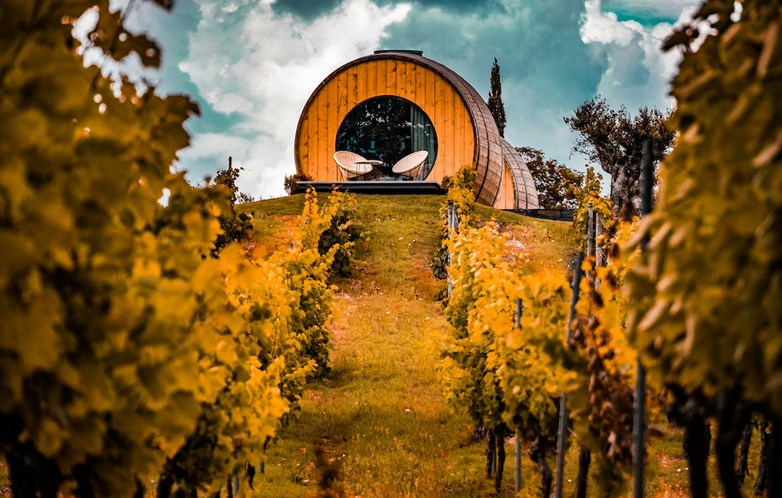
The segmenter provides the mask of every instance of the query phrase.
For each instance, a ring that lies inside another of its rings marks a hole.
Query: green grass
[[[440,343],[448,329],[438,297],[446,283],[434,279],[428,264],[439,242],[440,223],[438,211],[444,198],[439,196],[358,196],[358,222],[369,232],[369,240],[358,248],[353,278],[339,280],[333,325],[332,374],[325,380],[312,384],[305,394],[298,417],[268,450],[268,460],[257,496],[493,496],[493,484],[483,478],[484,445],[472,441],[472,425],[466,415],[454,412],[444,399],[438,377]],[[552,266],[564,267],[569,251],[567,244],[568,225],[479,208],[475,215],[483,219],[495,218],[524,251],[525,262],[531,269]],[[266,227],[283,226],[272,218],[294,214],[301,207],[301,196],[245,205]],[[504,494],[513,494],[513,446],[509,445]],[[529,464],[524,465],[525,481],[532,483],[535,477]],[[262,239],[273,235],[272,228],[264,228],[255,235]],[[258,240],[266,247],[273,242]]]

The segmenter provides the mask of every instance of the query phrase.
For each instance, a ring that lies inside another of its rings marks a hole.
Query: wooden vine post
[[[522,456],[521,445],[521,438],[520,434],[516,433],[515,438],[515,492],[517,496],[520,492],[521,488],[521,460]],[[521,322],[523,307],[522,299],[516,299],[516,317],[515,326],[516,330],[521,330]]]
[[[557,447],[555,493],[555,498],[562,498],[563,494],[563,481],[564,459],[568,415],[566,403],[566,393],[561,393],[560,404]],[[575,315],[575,310],[579,297],[580,282],[582,278],[582,271],[583,253],[579,253],[574,261],[575,269],[572,284],[572,296],[567,324],[567,331],[566,336],[568,344],[571,341],[572,335],[571,323]]]
[[[645,417],[646,373],[639,354],[637,361],[637,381],[635,397],[633,428],[633,498],[642,498],[644,494],[644,464],[645,442]],[[642,165],[642,216],[650,213],[652,209],[652,189],[653,179],[651,142],[647,139],[644,143]],[[644,238],[641,242],[641,250],[645,252],[648,242],[648,238]]]
[[[455,231],[458,225],[455,206],[452,200],[448,200],[447,205],[447,218],[448,236],[451,237],[452,231]],[[449,274],[447,277],[447,296],[450,298],[453,288],[453,284]],[[451,252],[450,249],[447,253],[446,262],[446,267],[450,267],[451,259]]]
[[[592,202],[589,202],[587,208],[587,258],[593,257],[595,254],[595,236],[594,219],[595,215]]]
[[[595,249],[596,267],[601,267],[604,263],[604,258],[603,249],[601,245],[597,241],[602,235],[602,219],[601,215],[598,211],[595,215],[595,233],[594,231],[595,241],[594,245]]]

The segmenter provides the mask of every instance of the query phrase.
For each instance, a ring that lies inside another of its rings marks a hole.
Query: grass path
[[[332,372],[326,380],[314,383],[306,393],[297,420],[286,429],[279,441],[268,449],[269,460],[257,496],[488,496],[493,494],[492,483],[483,478],[483,445],[472,442],[472,424],[464,414],[454,413],[443,396],[437,369],[441,341],[448,328],[437,295],[446,285],[434,279],[428,265],[439,240],[438,210],[444,198],[423,196],[408,197],[359,196],[359,220],[370,234],[370,240],[360,248],[354,277],[337,282],[340,289],[334,304]],[[565,225],[534,221],[514,215],[501,215],[501,220],[524,221],[519,237],[525,245],[534,245],[539,258],[529,257],[529,265],[563,266]],[[270,234],[285,227],[278,218],[261,219],[260,234]],[[505,483],[504,494],[513,494],[512,451],[510,447]],[[294,201],[290,213],[278,206],[266,204],[263,209],[276,215],[295,214],[297,207]]]
[[[446,284],[433,278],[428,264],[437,245],[440,227],[438,213],[443,197],[359,196],[359,221],[370,234],[370,241],[360,249],[354,277],[337,282],[340,289],[334,304],[332,372],[327,379],[313,384],[305,394],[298,417],[268,451],[269,460],[257,496],[494,496],[493,482],[483,478],[484,444],[472,441],[472,424],[464,413],[454,413],[444,398],[438,375],[440,343],[448,328],[437,296]],[[529,270],[564,268],[568,250],[566,224],[537,221],[501,212],[498,220],[507,224]],[[269,246],[280,247],[279,234],[300,210],[297,199],[264,202],[257,233]],[[503,496],[513,495],[513,450],[509,445]],[[537,486],[537,478],[528,462],[522,470],[531,490]],[[487,220],[498,212],[478,207],[478,216]]]
[[[453,414],[442,396],[436,369],[440,341],[447,325],[435,296],[444,284],[433,279],[427,263],[437,242],[437,210],[441,198],[416,199],[420,201],[409,212],[401,213],[392,206],[374,202],[361,209],[362,222],[372,237],[361,251],[354,278],[341,281],[334,305],[332,371],[326,380],[317,382],[306,392],[299,417],[269,451],[269,460],[259,496],[434,496],[443,494],[472,496],[485,485],[481,477],[473,475],[480,462],[480,447],[468,446],[471,430],[467,418]]]

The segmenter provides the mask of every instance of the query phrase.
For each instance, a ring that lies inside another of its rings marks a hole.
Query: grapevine
[[[660,189],[656,209],[641,225],[638,238],[649,239],[648,251],[629,270],[625,283],[630,302],[628,323],[633,341],[650,373],[674,394],[680,422],[687,427],[687,438],[700,442],[689,455],[699,457],[690,464],[693,496],[705,496],[705,438],[701,437],[705,417],[715,417],[719,423],[716,445],[719,471],[726,496],[740,495],[732,454],[753,411],[772,421],[772,439],[779,441],[782,436],[782,369],[782,231],[782,171],[779,76],[782,71],[780,26],[782,2],[747,0],[738,4],[725,0],[710,0],[703,3],[692,24],[683,26],[667,41],[667,48],[680,47],[686,52],[671,90],[678,103],[672,122],[680,133],[674,152],[662,163]],[[768,485],[771,497],[782,494],[782,478],[771,472]],[[771,467],[782,465],[782,451],[769,458]],[[702,32],[707,32],[696,51],[692,45]]]
[[[551,483],[545,451],[556,435],[557,406],[556,401],[568,376],[563,367],[549,357],[551,343],[559,343],[553,349],[564,350],[563,330],[566,319],[564,288],[555,277],[522,277],[518,269],[506,257],[506,240],[498,231],[496,224],[488,223],[478,229],[464,222],[457,233],[452,233],[448,245],[451,255],[451,264],[448,269],[453,285],[445,315],[453,326],[453,335],[447,339],[444,351],[443,371],[447,394],[455,403],[466,408],[476,425],[489,431],[488,475],[493,468],[494,441],[499,458],[495,482],[498,489],[502,478],[505,437],[513,433],[536,440],[532,457],[542,470],[544,491]],[[525,313],[521,331],[513,329],[517,298],[527,299],[536,311],[531,314]],[[459,192],[459,187],[451,187],[457,199],[463,196],[469,200],[469,193]]]
[[[121,11],[111,12],[108,0],[65,2],[17,2],[2,11],[7,26],[0,39],[5,56],[0,63],[0,119],[13,125],[0,138],[0,237],[5,252],[0,264],[0,312],[4,319],[0,342],[0,450],[7,461],[14,496],[56,496],[60,491],[79,496],[127,496],[143,492],[146,484],[162,475],[159,491],[217,489],[228,479],[262,458],[262,448],[297,404],[305,379],[328,367],[327,325],[331,288],[325,281],[336,253],[351,249],[349,239],[325,248],[317,246],[324,228],[332,225],[333,215],[307,204],[311,223],[296,250],[259,262],[245,249],[230,243],[214,257],[221,215],[230,211],[224,187],[193,188],[169,166],[189,140],[182,123],[199,109],[186,96],[159,97],[152,88],[141,94],[125,79],[114,84],[95,67],[84,67],[77,42],[70,35],[75,21],[93,6],[99,20],[88,39],[109,58],[120,59],[133,52],[149,67],[159,65],[159,50],[148,38],[126,32]],[[350,213],[333,228],[350,228]],[[350,206],[349,197],[334,202]]]
[[[264,449],[285,421],[285,416],[297,408],[307,379],[328,369],[328,332],[326,326],[331,313],[330,303],[332,292],[327,280],[336,253],[351,246],[334,244],[323,256],[319,252],[319,243],[335,217],[343,213],[342,205],[355,205],[355,197],[334,192],[321,207],[313,191],[306,195],[301,227],[294,236],[295,248],[274,253],[267,261],[257,261],[236,244],[230,245],[220,253],[218,274],[225,282],[227,302],[216,302],[218,308],[232,310],[233,317],[224,317],[217,313],[210,314],[214,319],[207,327],[226,331],[213,356],[202,360],[201,366],[205,375],[221,375],[216,381],[223,386],[215,401],[203,404],[197,427],[185,444],[168,463],[158,486],[158,496],[192,492],[202,486],[218,490],[227,478],[247,472],[251,487],[254,473],[262,468]],[[346,219],[341,226],[350,225]]]

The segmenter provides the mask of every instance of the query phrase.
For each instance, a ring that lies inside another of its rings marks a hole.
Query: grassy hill
[[[448,326],[437,298],[446,284],[434,278],[428,265],[439,243],[440,222],[438,212],[445,198],[438,196],[358,196],[358,222],[369,232],[370,240],[358,248],[354,276],[337,282],[339,289],[334,304],[332,373],[326,380],[314,383],[306,393],[298,419],[287,428],[278,442],[270,446],[268,463],[256,496],[442,496],[493,495],[493,485],[482,477],[484,445],[472,442],[472,425],[464,414],[454,413],[442,395],[438,379],[439,347]],[[479,207],[476,214],[481,219],[495,218],[512,237],[512,247],[530,271],[559,268],[563,273],[571,251],[568,223],[542,221]],[[303,203],[302,195],[242,205],[243,210],[254,213],[258,249],[261,253],[284,246],[290,239],[286,228],[297,222]],[[513,475],[511,470],[505,479],[507,492],[512,494]],[[531,467],[525,462],[525,478],[533,479]],[[512,470],[513,457],[507,462]]]
[[[331,496],[494,496],[493,483],[483,477],[485,443],[473,441],[473,426],[465,414],[455,412],[443,397],[438,377],[439,347],[448,327],[439,298],[446,285],[432,276],[429,264],[439,242],[439,210],[445,198],[438,196],[398,196],[358,195],[358,221],[369,234],[369,240],[358,247],[353,277],[338,280],[332,329],[332,372],[325,380],[312,383],[307,390],[299,412],[278,440],[270,445],[265,473],[256,479],[256,497]],[[495,219],[509,236],[508,250],[528,272],[560,271],[564,274],[575,249],[570,224],[535,219],[478,206],[474,215],[481,220]],[[687,497],[687,464],[681,452],[681,433],[659,418],[650,422],[665,429],[665,436],[654,441],[648,449],[647,496]],[[242,211],[254,213],[256,249],[260,255],[289,245],[292,227],[299,223],[304,196],[298,195],[237,206]],[[522,468],[524,493],[538,497],[539,476],[524,449]],[[566,459],[565,495],[573,493],[578,456],[573,444]],[[513,496],[514,445],[508,440],[503,496]],[[716,479],[712,478],[712,496],[720,496]],[[750,469],[756,468],[757,454],[754,450]],[[749,490],[755,478],[751,475],[744,489]],[[715,476],[713,461],[710,474]]]

